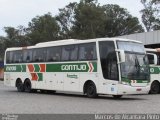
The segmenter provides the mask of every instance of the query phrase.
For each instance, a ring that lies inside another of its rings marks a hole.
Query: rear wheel
[[[24,88],[25,92],[29,92],[28,93],[32,92],[31,85],[31,84],[30,80],[26,80],[24,83]]]
[[[152,94],[158,94],[160,91],[160,86],[159,82],[155,81],[151,84],[151,88],[149,93]]]
[[[86,93],[89,98],[94,98],[98,96],[97,93],[96,87],[94,83],[92,82],[90,82],[87,86]]]
[[[21,81],[16,84],[17,90],[19,92],[24,92],[24,87],[22,82]]]

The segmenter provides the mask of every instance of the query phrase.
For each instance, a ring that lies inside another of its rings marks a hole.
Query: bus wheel
[[[25,92],[31,93],[30,92],[32,91],[31,87],[31,83],[30,80],[26,80],[24,83],[24,88]]]
[[[151,88],[149,93],[152,94],[158,94],[160,90],[160,86],[159,82],[155,81],[151,84]]]
[[[117,99],[121,98],[123,96],[121,95],[113,95],[114,98]]]
[[[86,93],[89,98],[94,98],[98,96],[97,93],[96,87],[94,83],[92,82],[90,82],[87,86]]]
[[[20,81],[16,83],[17,91],[20,92],[24,92],[24,86],[22,82],[23,81]]]

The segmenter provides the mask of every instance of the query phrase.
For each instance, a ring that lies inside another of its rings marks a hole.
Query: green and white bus
[[[98,39],[83,40],[79,40],[73,39],[57,41],[41,43],[37,44],[34,46],[23,47],[13,48],[9,48],[6,50],[4,64],[5,62],[4,84],[8,86],[12,86],[17,87],[17,90],[22,92],[24,91],[29,92],[37,90],[42,90],[64,91],[79,92],[85,94],[89,97],[95,97],[100,94],[105,94],[112,95],[117,98],[121,97],[122,95],[129,94],[144,94],[149,92],[149,81],[150,77],[148,59],[146,55],[145,49],[142,43],[137,41],[125,39],[115,38],[96,38]]]
[[[160,49],[158,48],[159,49],[154,49],[146,48],[146,51],[148,56],[150,67],[150,92],[148,92],[152,94],[156,94],[160,93]]]

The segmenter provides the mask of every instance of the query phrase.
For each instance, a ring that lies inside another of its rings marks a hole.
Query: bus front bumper
[[[118,86],[117,94],[119,95],[132,94],[148,94],[150,89],[150,85],[144,86],[136,86],[124,85],[122,84]]]

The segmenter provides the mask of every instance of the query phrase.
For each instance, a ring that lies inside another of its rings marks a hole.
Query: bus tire
[[[16,82],[17,91],[20,92],[24,92],[24,86],[21,80],[19,78]]]
[[[158,81],[154,81],[151,85],[150,92],[148,93],[153,94],[158,94],[160,91],[160,83]]]
[[[113,98],[118,99],[122,97],[122,95],[113,95]]]
[[[98,96],[97,93],[96,87],[94,83],[93,82],[89,82],[87,86],[85,87],[87,87],[86,90],[87,97],[92,98],[94,98]]]
[[[25,79],[24,86],[24,91],[29,93],[32,92],[32,88],[31,83],[29,79],[27,79],[26,81]]]

